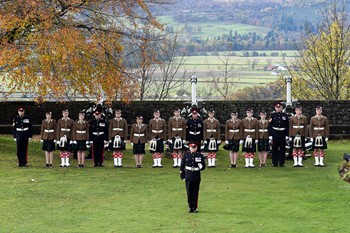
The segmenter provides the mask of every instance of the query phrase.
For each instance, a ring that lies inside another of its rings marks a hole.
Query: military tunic
[[[207,118],[209,119],[204,120],[203,125],[203,135],[205,141],[206,139],[205,149],[203,150],[208,151],[218,151],[218,140],[220,140],[220,125],[218,120],[214,118],[213,119]],[[216,146],[217,145],[215,150],[213,149],[208,148],[208,146],[210,142],[210,138],[214,138],[216,142]]]
[[[327,143],[325,139],[329,137],[329,129],[328,118],[322,115],[319,116],[315,115],[317,116],[313,116],[310,121],[310,137],[313,138],[313,147],[316,148],[323,149],[327,149]],[[321,136],[322,138],[322,145],[315,145],[317,136]]]
[[[41,140],[43,140],[42,150],[50,152],[55,150],[55,144],[54,142],[56,138],[55,129],[56,131],[56,122],[54,119],[50,119],[50,120],[45,119],[42,121],[41,128]]]
[[[72,131],[72,127],[74,122],[72,119],[68,118],[62,118],[57,121],[56,137],[57,143],[58,141],[57,149],[63,151],[68,151],[70,148],[70,143]],[[65,135],[66,139],[66,141],[63,139]]]
[[[164,143],[163,143],[167,136],[166,129],[166,123],[164,119],[160,118],[156,119],[157,118],[154,118],[150,120],[149,125],[149,140],[156,140],[156,146],[155,150],[151,149],[150,152],[152,153],[157,152],[162,153],[164,150]]]
[[[199,152],[198,151],[194,153],[188,152],[186,152],[181,162],[180,169],[180,177],[185,180],[185,182],[187,194],[188,205],[190,210],[196,210],[198,206],[198,197],[200,185],[201,177],[201,170],[204,170],[206,166],[205,163],[205,159],[203,155]],[[201,164],[201,169],[198,164]]]
[[[127,121],[123,118],[119,117],[121,118],[114,117],[116,118],[111,119],[109,123],[109,134],[110,148],[111,150],[120,149],[124,150],[126,149],[125,144],[125,139],[126,139],[128,134],[128,130]],[[117,148],[114,147],[114,140],[117,135],[121,138],[121,146]]]
[[[299,115],[293,115],[289,120],[289,137],[291,138],[290,145],[291,148],[296,148],[305,149],[305,138],[307,137],[308,133],[308,123],[307,118],[303,115],[297,116]],[[300,136],[301,140],[301,144],[295,147],[294,142],[296,136]]]
[[[186,140],[189,142],[197,142],[198,146],[198,152],[200,149],[201,142],[203,139],[203,123],[202,119],[199,118],[195,119],[191,117],[188,120],[186,123]]]
[[[232,151],[237,152],[239,151],[239,142],[242,138],[242,134],[241,127],[242,122],[241,120],[237,118],[236,120],[230,119],[226,121],[225,132],[225,141],[228,141],[229,145],[228,143],[227,149]]]
[[[90,126],[88,121],[84,120],[82,120],[82,121],[78,119],[73,124],[72,139],[75,143],[76,141],[76,146],[75,150],[78,151],[85,151],[87,147],[86,146],[89,142],[89,137],[90,133],[89,132],[89,128]]]
[[[29,138],[32,138],[32,124],[30,119],[29,116],[25,115],[21,116],[17,115],[13,118],[13,136],[16,141],[17,150],[18,166],[22,167],[27,165],[27,158],[28,142]]]
[[[251,118],[245,117],[247,118],[242,119],[241,128],[240,130],[242,131],[242,137],[244,141],[242,149],[242,151],[249,152],[256,152],[256,145],[255,140],[259,139],[258,138],[258,122],[256,118],[252,117]],[[251,140],[250,142],[248,141]]]
[[[136,154],[145,154],[145,143],[147,142],[148,132],[147,125],[142,123],[140,124],[139,124],[136,123],[131,126],[130,138],[130,142],[133,143],[133,153]]]

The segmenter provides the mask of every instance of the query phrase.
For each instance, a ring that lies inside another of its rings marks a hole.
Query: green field
[[[40,148],[40,143],[32,141],[29,146],[29,168],[16,168],[15,145],[12,138],[1,136],[0,141],[1,150],[0,163],[0,197],[2,201],[0,205],[0,232],[172,232],[318,232],[347,232],[348,211],[350,188],[349,184],[340,179],[337,168],[342,159],[342,154],[350,150],[349,141],[330,141],[324,168],[313,166],[313,159],[304,160],[305,168],[292,168],[292,160],[287,160],[286,168],[273,168],[269,159],[267,168],[243,169],[244,158],[240,158],[237,169],[228,169],[229,161],[226,151],[220,150],[218,154],[217,167],[203,171],[199,202],[199,214],[187,214],[184,182],[179,179],[178,169],[172,169],[172,161],[169,157],[163,160],[164,169],[153,169],[150,153],[145,156],[144,168],[136,169],[128,146],[123,164],[125,168],[117,169],[113,167],[110,151],[108,153],[104,168],[93,168],[91,160],[87,160],[87,168],[81,169],[76,168],[76,161],[71,161],[72,168],[60,168],[58,155],[55,151],[54,169],[43,168],[45,162],[44,155]]]

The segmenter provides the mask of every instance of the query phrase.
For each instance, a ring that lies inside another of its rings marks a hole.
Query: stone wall
[[[63,107],[67,107],[70,111],[70,118],[76,119],[80,110],[89,107],[89,102],[75,102],[59,103],[47,102],[42,105],[37,105],[32,102],[5,102],[0,104],[0,134],[11,133],[12,119],[17,112],[17,107],[22,106],[26,107],[26,112],[31,118],[35,129],[35,133],[39,133],[39,126],[45,117],[45,110],[52,111],[54,120],[61,118],[61,111]],[[310,119],[315,113],[315,107],[320,104],[323,108],[323,114],[329,118],[331,129],[331,137],[340,138],[350,138],[350,101],[299,101],[303,108],[303,113]],[[146,124],[153,116],[153,109],[159,109],[163,118],[167,119],[172,115],[173,109],[186,107],[186,104],[182,101],[137,101],[126,104],[127,103],[116,102],[112,104],[113,109],[118,108],[122,110],[123,117],[126,118],[129,124],[134,124],[136,115],[142,115]],[[235,108],[239,111],[239,118],[245,117],[245,110],[249,107],[254,108],[254,116],[257,117],[260,110],[264,109],[269,114],[274,110],[273,105],[273,101],[206,101],[203,106],[207,109],[214,109],[216,112],[216,117],[222,125],[222,130],[224,130],[224,124],[230,117],[231,110]]]

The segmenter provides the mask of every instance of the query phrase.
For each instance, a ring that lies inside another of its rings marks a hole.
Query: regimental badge
[[[201,162],[201,158],[200,157],[196,157],[195,160],[195,162]]]
[[[105,123],[100,123],[99,126],[101,127],[105,127]]]
[[[25,119],[24,118],[23,123],[29,123],[29,119]]]

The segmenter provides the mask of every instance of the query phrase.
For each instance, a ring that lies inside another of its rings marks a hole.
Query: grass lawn
[[[103,168],[92,168],[92,160],[87,160],[87,167],[83,169],[76,168],[77,162],[73,160],[70,168],[60,168],[58,155],[55,151],[54,169],[44,169],[45,159],[39,142],[31,141],[29,147],[29,168],[16,168],[15,144],[10,137],[2,136],[0,140],[1,151],[0,162],[0,211],[0,232],[270,232],[346,232],[347,227],[350,186],[339,178],[337,168],[342,159],[342,153],[350,150],[349,141],[330,141],[325,162],[327,166],[323,168],[313,166],[314,161],[310,158],[304,162],[305,168],[292,168],[292,160],[287,160],[286,168],[274,168],[269,165],[265,168],[245,169],[242,157],[236,169],[228,169],[229,162],[227,151],[221,150],[218,155],[217,167],[203,171],[199,202],[199,214],[187,214],[186,194],[184,184],[179,178],[178,169],[173,169],[171,158],[163,159],[164,168],[153,169],[150,153],[146,155],[143,169],[136,169],[128,146],[123,163],[124,167],[120,169],[114,168],[110,152],[107,153],[107,159]],[[254,164],[259,164],[257,158]]]

